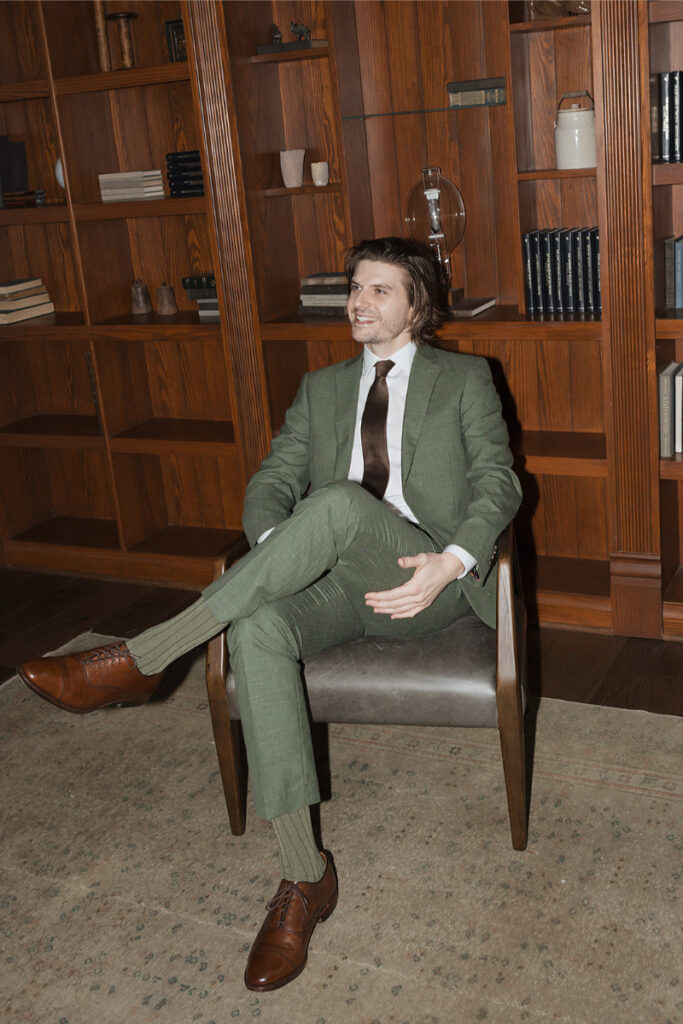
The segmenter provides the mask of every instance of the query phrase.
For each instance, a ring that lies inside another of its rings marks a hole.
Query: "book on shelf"
[[[201,274],[190,275],[182,278],[182,285],[184,289],[193,288],[216,288],[216,280],[213,271],[209,271]]]
[[[573,262],[574,288],[575,302],[575,313],[586,313],[585,298],[585,269],[583,263],[583,255],[581,243],[581,228],[575,228],[571,230],[571,239]]]
[[[525,232],[522,237],[522,248],[526,313],[531,314],[536,313],[535,302],[535,291],[532,268],[531,232]]]
[[[600,257],[599,228],[595,226],[590,229],[591,257],[591,265],[593,277],[592,285],[594,298],[595,313],[599,315],[602,311],[601,286]]]
[[[345,308],[347,304],[348,298],[346,294],[342,295],[316,293],[310,294],[302,294],[300,296],[300,302],[302,306],[327,306],[341,308]]]
[[[674,421],[675,409],[675,390],[674,379],[677,372],[683,368],[683,364],[675,361],[669,361],[659,369],[658,376],[660,456],[668,459],[674,454],[675,436],[675,425]]]
[[[501,76],[495,78],[468,80],[447,83],[447,89],[449,106],[459,108],[506,104],[505,78]]]
[[[674,244],[674,309],[683,308],[683,235],[676,238]]]
[[[334,316],[338,318],[346,319],[345,309],[344,307],[324,305],[299,305],[298,310],[299,315],[312,316],[310,315],[330,316]]]
[[[678,365],[674,378],[674,454],[683,454],[683,362]]]
[[[199,161],[200,157],[199,149],[193,150],[175,151],[167,152],[165,155],[166,160],[179,162],[186,161]]]
[[[671,105],[670,72],[666,71],[659,73],[659,86],[660,108],[659,112],[660,134],[660,161],[669,163],[671,159]]]
[[[660,117],[659,94],[659,79],[657,74],[650,74],[649,79],[650,105],[651,157],[654,162],[659,161],[661,156],[660,139]]]
[[[48,292],[42,289],[29,296],[20,296],[0,297],[0,311],[8,311],[29,308],[32,306],[38,305],[44,302],[50,301]]]
[[[597,227],[542,229],[525,233],[522,237],[526,313],[557,315],[578,313],[599,314],[602,308],[601,299],[599,249],[599,231]]]
[[[475,316],[496,305],[495,297],[468,297],[455,301],[449,308],[451,315],[456,318],[470,318]]]
[[[300,290],[302,294],[338,295],[342,295],[346,296],[348,291],[345,277],[343,282],[331,284],[320,284],[306,285],[302,284]]]
[[[663,241],[664,259],[664,305],[666,309],[675,309],[675,236],[671,235],[666,237]]]
[[[561,283],[563,299],[564,313],[572,314],[576,312],[575,293],[574,283],[575,279],[571,229],[561,229],[560,234],[560,253],[562,273]]]
[[[346,287],[346,274],[343,272],[332,272],[326,271],[304,276],[301,280],[301,286],[325,285],[342,284]]]
[[[44,285],[41,278],[26,278],[24,279],[17,279],[4,282],[0,282],[0,298],[20,294],[24,295],[35,294],[35,289],[40,290],[44,290]]]
[[[204,288],[201,287],[197,288],[189,287],[184,289],[186,294],[189,299],[194,300],[217,298],[217,289],[208,287]]]
[[[672,71],[670,74],[670,88],[671,92],[670,107],[671,113],[670,138],[671,162],[681,162],[681,71]]]
[[[0,324],[4,325],[23,321],[27,319],[44,315],[54,312],[54,303],[50,301],[22,309],[18,309],[8,312],[0,312]]]

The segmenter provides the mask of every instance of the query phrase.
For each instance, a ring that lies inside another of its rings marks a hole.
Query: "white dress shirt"
[[[389,398],[387,417],[387,445],[390,467],[390,472],[386,492],[381,500],[399,515],[416,524],[419,522],[404,498],[402,487],[401,444],[406,399],[412,363],[417,349],[415,343],[409,342],[390,357],[394,363],[386,378]],[[350,481],[361,483],[364,472],[364,463],[361,438],[361,421],[369,390],[375,379],[375,364],[383,358],[374,354],[366,347],[363,354],[363,364],[358,399],[352,454],[348,477]],[[455,554],[462,562],[465,569],[457,579],[462,579],[475,567],[476,561],[466,550],[455,544],[450,544],[443,551]],[[259,544],[272,532],[273,527],[263,533],[258,540]]]

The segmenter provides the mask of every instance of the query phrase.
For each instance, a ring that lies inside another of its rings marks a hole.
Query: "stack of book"
[[[658,376],[659,405],[660,455],[664,459],[683,452],[683,362],[670,361],[659,369]]]
[[[102,202],[123,202],[164,198],[163,180],[161,170],[148,170],[146,171],[117,172],[98,174]]]
[[[188,298],[197,304],[199,320],[203,322],[220,322],[220,316],[215,277],[212,271],[203,274],[187,276],[182,279],[183,287]]]
[[[198,150],[171,152],[166,154],[166,174],[171,197],[183,197],[204,195],[204,186],[200,158]]]
[[[683,309],[683,236],[669,236],[664,239],[664,273],[665,286],[664,301],[666,309]]]
[[[659,72],[650,76],[650,104],[652,156],[654,160],[664,162],[681,162],[683,146],[682,142],[681,101],[683,71],[672,71]]]
[[[0,208],[12,209],[12,208],[35,207],[46,205],[46,192],[43,188],[42,189],[26,190],[18,192],[8,192],[0,193]]]
[[[587,314],[598,315],[602,312],[600,274],[599,232],[597,226],[592,228],[542,229],[524,234],[522,239],[525,286],[526,311],[530,314]]]
[[[335,315],[344,317],[348,298],[348,287],[345,273],[333,272],[321,272],[301,278],[299,314],[312,314]]]
[[[50,313],[54,311],[54,305],[40,277],[0,282],[0,324],[11,324]]]

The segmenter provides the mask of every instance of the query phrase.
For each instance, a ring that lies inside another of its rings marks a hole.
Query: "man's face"
[[[347,309],[354,340],[369,347],[376,354],[389,355],[413,339],[411,329],[413,310],[408,297],[408,275],[403,269],[392,264],[367,260],[361,260],[357,266],[352,279]]]

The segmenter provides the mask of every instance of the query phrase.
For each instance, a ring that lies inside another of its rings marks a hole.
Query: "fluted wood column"
[[[593,44],[596,108],[602,108],[602,143],[598,171],[598,191],[604,216],[600,231],[605,339],[609,364],[606,368],[610,519],[611,579],[614,631],[623,635],[660,636],[661,630],[661,583],[657,433],[652,411],[654,336],[653,249],[651,226],[651,168],[647,135],[647,6],[635,0],[594,3]]]
[[[221,327],[229,349],[233,373],[235,412],[235,433],[241,451],[246,478],[255,472],[269,448],[270,429],[256,299],[254,291],[250,247],[235,118],[234,103],[228,61],[222,5],[214,0],[189,0],[183,5],[186,30],[190,35],[207,153],[209,186],[212,197],[216,237],[216,272],[225,297],[226,321]]]

